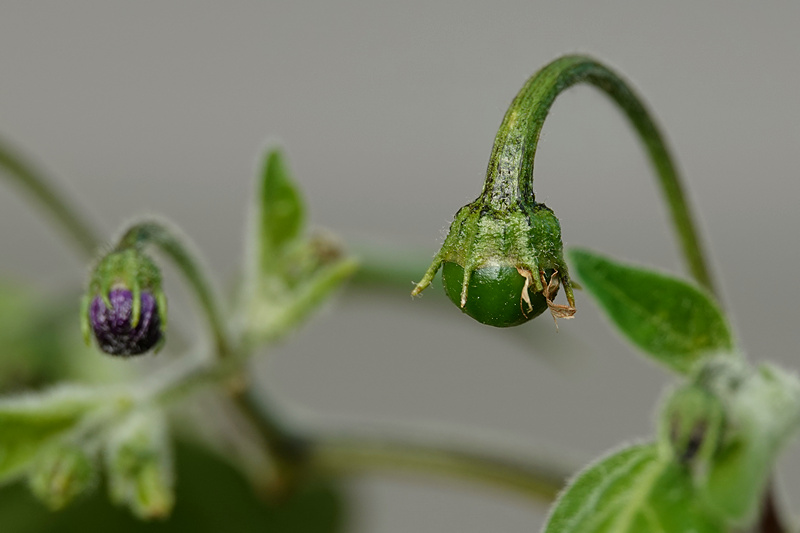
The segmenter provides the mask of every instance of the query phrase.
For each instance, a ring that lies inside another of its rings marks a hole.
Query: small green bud
[[[83,300],[81,316],[81,324],[85,341],[89,344],[92,332],[102,352],[113,355],[127,356],[142,354],[154,348],[158,350],[165,340],[163,334],[166,324],[166,298],[161,288],[161,277],[159,269],[149,257],[136,248],[126,248],[113,251],[102,258],[95,268],[89,285],[89,289]]]
[[[96,486],[98,477],[94,457],[88,452],[75,444],[58,443],[57,445],[48,448],[41,453],[34,462],[28,476],[29,485],[33,494],[53,510],[58,510],[63,508],[77,497],[89,492]]]
[[[110,497],[116,504],[128,506],[137,517],[145,520],[166,518],[174,507],[173,469],[171,453],[165,420],[162,413],[148,410],[135,413],[114,432],[106,450],[108,481]]]
[[[566,263],[563,258],[563,247],[559,222],[551,209],[534,201],[513,203],[509,206],[498,206],[489,198],[483,195],[458,211],[443,245],[430,268],[411,294],[416,296],[429,285],[439,268],[442,267],[443,284],[448,297],[466,313],[483,324],[499,327],[515,326],[528,321],[549,309],[555,318],[571,318],[575,312],[573,295]],[[567,295],[569,306],[553,304],[553,299],[562,284]]]
[[[679,388],[672,392],[666,403],[662,417],[662,439],[667,442],[675,458],[681,463],[689,465],[697,479],[705,477],[710,463],[721,444],[725,422],[725,409],[719,398],[710,391],[699,385],[693,383]]]
[[[738,375],[716,371],[710,376],[721,392],[727,391],[726,405],[728,410],[731,430],[727,434],[709,470],[704,496],[710,506],[729,518],[735,525],[743,527],[751,524],[756,517],[777,457],[800,423],[800,380],[789,372],[763,363],[755,369],[747,369]]]

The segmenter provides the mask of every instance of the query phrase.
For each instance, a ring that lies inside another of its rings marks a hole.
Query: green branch
[[[46,177],[37,170],[19,154],[4,143],[0,142],[0,171],[13,181],[17,183],[41,205],[50,215],[61,229],[68,234],[71,239],[85,257],[90,258],[94,255],[95,251],[101,240],[92,228],[80,214],[79,210],[67,203],[64,197]]]
[[[351,436],[351,437],[322,439],[312,444],[309,453],[309,465],[312,470],[342,475],[354,475],[373,472],[416,473],[465,480],[512,491],[540,501],[552,501],[564,485],[571,471],[558,466],[558,461],[546,460],[532,461],[512,460],[485,452],[476,447],[472,449],[450,444],[438,445],[417,441]]]
[[[434,476],[469,481],[491,487],[499,487],[541,501],[552,501],[572,471],[563,461],[552,458],[532,458],[512,460],[486,450],[485,446],[465,445],[460,438],[458,444],[439,438],[398,439],[384,436],[378,437],[353,433],[341,436],[328,436],[312,429],[296,434],[279,421],[263,402],[257,401],[243,386],[232,392],[234,401],[240,411],[259,433],[282,475],[281,482],[291,484],[295,477],[305,473],[350,476],[374,473],[413,473],[424,476]],[[176,402],[206,386],[229,382],[240,376],[242,359],[217,359],[213,364],[192,364],[191,368],[179,360],[173,368],[162,373],[164,377],[148,396],[161,404]]]
[[[672,222],[678,236],[684,257],[694,278],[711,292],[715,292],[696,226],[684,192],[682,182],[662,134],[642,101],[625,81],[606,66],[589,57],[574,55],[560,58],[545,66],[527,81],[514,100],[506,114],[496,137],[482,194],[485,199],[500,204],[512,202],[519,198],[533,198],[533,164],[539,137],[546,117],[556,97],[563,91],[576,84],[586,83],[600,89],[614,101],[626,115],[642,141],[657,175],[660,188],[671,214]]]

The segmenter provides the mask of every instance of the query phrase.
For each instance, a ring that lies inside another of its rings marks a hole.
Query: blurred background
[[[314,225],[331,228],[349,244],[433,255],[456,209],[478,196],[496,130],[511,99],[533,72],[562,53],[587,52],[617,68],[634,83],[659,119],[681,166],[724,296],[748,355],[798,369],[800,334],[794,302],[800,299],[798,229],[800,107],[797,103],[800,3],[601,2],[494,1],[318,2],[73,2],[3,2],[0,18],[0,135],[36,160],[110,237],[127,220],[142,213],[163,214],[181,227],[197,245],[224,287],[236,276],[256,166],[265,145],[281,144],[304,191]],[[652,435],[652,414],[670,374],[634,354],[608,326],[586,295],[578,292],[578,315],[556,329],[548,317],[509,331],[478,325],[435,294],[435,288],[413,302],[405,290],[348,290],[290,339],[257,363],[256,372],[289,415],[309,424],[362,428],[433,428],[500,444],[500,448],[580,464],[621,443]],[[558,99],[544,129],[536,163],[535,192],[561,219],[565,245],[587,247],[680,274],[685,272],[647,160],[624,119],[599,91],[579,86]],[[357,504],[349,521],[359,533],[530,531],[538,529],[547,510],[511,495],[471,485],[369,476],[348,484]],[[32,284],[47,296],[84,283],[85,265],[13,187],[0,182],[0,267],[3,278]],[[202,334],[181,282],[166,272],[172,319],[186,330]],[[795,444],[783,458],[779,478],[788,507],[800,505],[800,451]],[[153,362],[109,361],[113,365],[149,365]]]

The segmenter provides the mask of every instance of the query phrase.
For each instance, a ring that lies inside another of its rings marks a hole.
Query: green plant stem
[[[343,436],[327,436],[320,431],[308,430],[299,435],[289,432],[263,401],[258,401],[242,387],[233,394],[234,404],[259,433],[283,475],[290,477],[305,473],[350,476],[374,472],[412,472],[417,474],[466,480],[490,486],[499,487],[542,501],[551,501],[560,489],[572,470],[564,467],[563,461],[544,458],[512,461],[486,451],[484,446],[468,446],[460,438],[458,445],[431,438],[429,442],[370,436],[353,433]],[[149,397],[162,404],[174,403],[204,387],[227,382],[240,376],[243,358],[232,358],[206,363],[193,362],[191,366],[179,361],[172,370],[165,371],[159,384],[153,388]],[[283,483],[293,482],[284,478]]]
[[[359,265],[357,275],[352,276],[351,283],[371,287],[378,287],[390,289],[399,289],[407,293],[409,287],[413,287],[414,279],[418,278],[420,272],[426,270],[434,254],[430,252],[417,249],[403,249],[362,246],[354,247],[354,254],[358,259]]]
[[[522,198],[533,198],[533,163],[539,137],[546,117],[556,97],[567,88],[580,83],[587,83],[603,91],[621,108],[640,137],[655,169],[660,187],[670,211],[673,225],[678,235],[682,251],[691,273],[700,285],[715,293],[714,287],[691,211],[688,205],[679,174],[662,135],[642,101],[625,81],[606,66],[589,57],[570,54],[553,61],[530,78],[519,92],[506,114],[496,137],[487,172],[487,177],[482,194],[493,205],[501,207]]]
[[[530,462],[514,461],[477,451],[451,446],[439,446],[426,443],[380,438],[351,437],[323,438],[312,443],[309,453],[309,465],[313,470],[339,475],[356,475],[365,473],[386,471],[403,474],[410,472],[426,475],[434,475],[477,482],[481,484],[505,489],[541,501],[551,501],[563,487],[568,475],[568,470],[554,467],[552,461]]]
[[[359,472],[408,469],[483,482],[490,485],[504,487],[541,499],[552,499],[566,477],[566,473],[543,466],[528,466],[507,461],[480,452],[451,450],[449,446],[429,445],[351,436],[343,439],[318,439],[313,436],[299,436],[289,431],[267,404],[254,398],[243,378],[243,369],[253,348],[249,343],[234,344],[222,320],[221,308],[198,261],[172,230],[160,222],[148,221],[130,226],[119,241],[118,247],[138,247],[153,243],[172,259],[187,278],[208,318],[215,338],[215,350],[219,355],[214,361],[165,373],[171,376],[151,393],[160,402],[174,401],[205,385],[227,383],[234,403],[262,437],[281,474],[281,482],[290,486],[302,473],[318,471],[351,475]],[[317,299],[313,295],[301,295],[292,316],[302,316]],[[355,267],[344,263],[343,272]],[[335,269],[332,275],[335,281],[340,276]],[[279,336],[277,332],[270,336],[273,340]]]
[[[262,324],[267,326],[254,335],[248,332],[243,343],[245,351],[249,351],[255,345],[276,341],[298,326],[314,310],[323,303],[328,295],[350,277],[359,267],[358,262],[353,259],[345,258],[320,269],[313,281],[308,283],[301,289],[296,290],[290,299],[278,301],[269,305],[270,312],[261,318]]]
[[[150,220],[134,224],[127,229],[119,240],[117,245],[118,249],[129,247],[142,247],[148,244],[155,245],[171,259],[184,275],[195,293],[208,320],[211,329],[217,352],[221,358],[228,358],[234,355],[235,347],[231,339],[225,323],[222,317],[222,308],[213,290],[209,279],[200,267],[199,262],[185,243],[185,239],[178,236],[177,231],[168,227],[165,223]]]
[[[211,328],[216,356],[214,363],[188,369],[178,368],[173,380],[154,392],[160,401],[181,396],[198,386],[210,382],[227,383],[231,398],[241,413],[259,433],[265,442],[272,457],[286,479],[291,477],[296,459],[287,452],[287,443],[295,440],[273,411],[257,404],[251,395],[244,374],[244,368],[252,347],[248,344],[234,341],[223,318],[222,308],[198,259],[187,244],[185,239],[163,222],[149,220],[134,224],[127,229],[118,241],[117,249],[155,245],[174,262],[186,278],[200,303]]]
[[[52,216],[56,223],[72,240],[84,257],[91,258],[101,241],[99,237],[81,215],[79,210],[70,205],[65,199],[64,194],[56,190],[55,186],[41,173],[18,153],[4,143],[0,141],[0,169],[2,173],[18,184],[28,193]]]

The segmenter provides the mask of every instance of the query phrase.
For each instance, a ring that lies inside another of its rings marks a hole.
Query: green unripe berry
[[[570,318],[574,313],[574,304],[568,272],[563,258],[560,225],[551,209],[534,201],[513,203],[509,206],[497,207],[491,200],[482,196],[456,213],[445,242],[422,280],[411,294],[419,294],[431,281],[441,266],[445,293],[465,313],[481,323],[497,327],[519,326],[549,309],[555,318]],[[553,301],[560,285],[564,287],[569,305],[555,305]]]
[[[536,201],[533,189],[533,160],[541,126],[553,99],[538,104],[542,94],[534,82],[539,79],[535,75],[523,88],[511,104],[496,135],[481,195],[456,213],[445,241],[421,280],[411,293],[417,296],[430,284],[439,269],[443,267],[443,281],[448,297],[468,315],[485,324],[502,327],[521,324],[549,309],[555,318],[571,318],[575,312],[573,293],[567,266],[564,260],[560,221],[550,208]],[[559,286],[563,288],[568,305],[559,305],[552,303]]]
[[[522,324],[538,316],[548,309],[547,299],[542,292],[534,292],[524,277],[516,268],[505,266],[486,266],[473,271],[468,284],[468,297],[462,311],[481,323],[497,327],[508,327]],[[464,268],[454,262],[444,262],[442,269],[442,278],[445,292],[453,303],[460,307]]]

